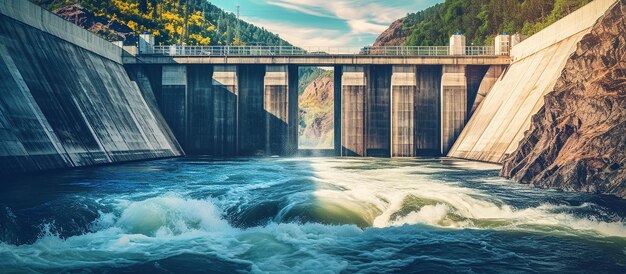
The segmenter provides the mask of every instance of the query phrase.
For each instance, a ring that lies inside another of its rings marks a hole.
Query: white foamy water
[[[233,228],[222,216],[220,212],[210,201],[187,199],[171,195],[135,202],[130,202],[120,207],[121,216],[112,218],[107,214],[103,214],[97,222],[99,231],[62,239],[52,233],[47,233],[33,244],[16,246],[0,243],[0,252],[3,258],[0,266],[25,265],[35,268],[72,268],[87,267],[95,263],[104,266],[117,267],[130,265],[144,261],[167,258],[179,254],[210,254],[220,258],[252,264],[252,270],[259,272],[272,271],[305,271],[314,267],[323,267],[335,273],[346,267],[346,262],[324,254],[314,248],[318,245],[325,245],[335,237],[355,236],[363,232],[355,226],[334,227],[317,224],[274,224],[246,229]],[[302,253],[296,258],[291,259],[293,252]]]
[[[423,224],[451,228],[470,228],[477,229],[486,228],[480,224],[487,223],[490,228],[499,229],[532,229],[532,226],[551,227],[567,230],[572,233],[593,233],[605,236],[626,237],[626,224],[622,221],[604,222],[560,212],[580,207],[562,205],[544,204],[536,207],[517,209],[496,198],[477,190],[464,187],[449,181],[433,178],[432,174],[439,172],[441,168],[421,168],[418,174],[413,167],[409,167],[355,171],[341,168],[350,166],[349,161],[340,164],[334,163],[317,162],[312,165],[321,180],[327,182],[336,187],[329,189],[323,188],[315,192],[315,196],[322,200],[341,201],[351,205],[358,204],[366,215],[372,211],[366,206],[373,205],[383,213],[374,218],[372,224],[375,228],[408,224]],[[430,203],[404,216],[393,218],[392,215],[401,211],[408,199],[426,200]],[[471,163],[473,164],[457,164],[458,166],[489,169],[495,166],[490,164]],[[342,191],[336,191],[337,186]],[[457,218],[448,218],[453,215]]]
[[[530,257],[541,260],[540,245],[571,248],[573,242],[580,246],[580,257],[572,260],[593,260],[606,255],[598,242],[610,246],[613,260],[626,260],[626,223],[618,217],[601,218],[588,214],[602,207],[590,202],[571,204],[551,193],[480,174],[495,170],[493,165],[463,162],[441,163],[437,162],[331,159],[280,159],[236,163],[216,167],[210,162],[203,163],[211,173],[203,173],[204,167],[195,161],[189,172],[166,178],[172,182],[154,182],[138,189],[132,181],[133,191],[123,192],[117,187],[109,193],[104,187],[91,194],[82,194],[82,199],[93,200],[99,207],[96,219],[90,223],[87,232],[62,237],[63,223],[43,222],[41,237],[31,243],[19,244],[0,243],[0,268],[10,272],[54,272],[87,268],[96,272],[127,268],[138,272],[179,269],[211,270],[212,265],[225,272],[282,273],[396,272],[411,270],[429,270],[449,263],[451,272],[460,258],[470,267],[487,267],[486,258],[497,258],[513,266],[526,264]],[[486,253],[467,258],[467,252],[455,252],[476,244]],[[556,196],[553,202],[536,203],[534,199]],[[500,196],[492,189],[502,188],[509,196]],[[544,270],[568,270],[548,265]],[[465,176],[479,176],[473,181],[464,181]],[[482,269],[488,271],[505,271],[496,267]],[[532,254],[512,255],[531,249]],[[508,232],[524,233],[517,237]],[[141,177],[142,183],[153,182]]]

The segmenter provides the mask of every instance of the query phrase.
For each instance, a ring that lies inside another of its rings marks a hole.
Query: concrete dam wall
[[[228,64],[225,57],[222,64],[204,63],[202,58],[174,60],[168,57],[137,57],[123,54],[122,49],[26,1],[0,0],[1,21],[0,74],[5,80],[0,86],[7,95],[0,98],[1,106],[0,165],[13,172],[40,170],[176,156],[184,154],[223,156],[254,155],[295,155],[298,149],[298,63],[254,63]],[[429,59],[423,64],[391,64],[398,58],[369,60],[367,65],[334,64],[334,94],[335,156],[387,157],[439,156],[447,154],[453,147],[472,113],[480,113],[481,107],[491,99],[487,95],[505,69],[501,56],[473,57],[461,56]]]
[[[181,155],[182,151],[157,108],[150,89],[139,90],[138,82],[143,78],[134,77],[132,81],[121,63],[121,49],[89,32],[50,13],[27,1],[15,1],[1,0],[0,5],[0,115],[0,173],[26,172],[176,156]]]
[[[127,66],[132,78],[146,79],[138,82],[142,89],[153,90],[158,107],[186,153],[192,155],[234,156],[241,155],[289,156],[298,153],[298,65],[266,65],[145,64]],[[365,66],[335,66],[334,117],[335,143],[334,156],[396,157],[432,156],[445,155],[460,133],[479,93],[484,78],[493,83],[493,78],[483,76],[496,75],[491,66],[474,65],[369,65]]]
[[[553,90],[555,84],[571,54],[575,51],[577,44],[585,34],[589,33],[594,23],[617,1],[613,0],[596,0],[513,47],[512,54],[513,63],[494,84],[486,83],[494,86],[478,107],[461,134],[448,155],[454,157],[500,163],[506,155],[514,151],[530,126],[532,116],[537,113],[543,104],[543,99],[546,94]]]
[[[297,149],[298,98],[297,79],[297,68],[293,66],[275,65],[143,65],[132,65],[127,68],[131,73],[145,75],[153,91],[160,110],[186,153],[193,155],[233,156],[240,155],[294,155]]]

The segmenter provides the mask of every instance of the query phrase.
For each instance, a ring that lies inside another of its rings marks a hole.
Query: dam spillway
[[[244,65],[168,64],[158,65],[150,64],[147,69],[139,65],[129,65],[129,71],[140,71],[149,78],[160,110],[187,154],[194,155],[234,156],[243,155],[275,155],[288,156],[297,154],[298,92],[298,65]],[[335,130],[339,133],[334,141],[342,146],[335,151],[336,156],[385,157],[409,157],[429,155],[445,155],[463,128],[474,103],[470,98],[476,98],[480,84],[490,66],[480,65],[369,65],[365,66],[335,66],[335,84],[338,88],[335,95]]]

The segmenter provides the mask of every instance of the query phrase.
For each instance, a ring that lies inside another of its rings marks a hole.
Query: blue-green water
[[[0,199],[0,272],[138,272],[155,273],[224,272],[283,273],[488,272],[563,272],[626,273],[626,201],[608,196],[557,192],[516,184],[498,177],[498,166],[446,159],[258,159],[216,160],[196,158],[183,158],[76,170],[19,178],[2,177]]]

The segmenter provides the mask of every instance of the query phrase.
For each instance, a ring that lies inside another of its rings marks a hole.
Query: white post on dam
[[[139,41],[139,53],[142,54],[148,54],[152,53],[153,47],[155,44],[155,39],[153,35],[152,34],[142,33],[144,34],[140,34]]]
[[[449,45],[450,49],[450,55],[465,55],[466,43],[466,39],[465,35],[464,35],[459,32],[455,33],[457,34],[451,36]]]

